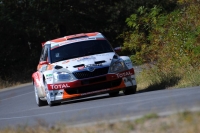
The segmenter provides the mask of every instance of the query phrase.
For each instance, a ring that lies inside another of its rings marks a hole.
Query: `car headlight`
[[[110,68],[110,72],[113,73],[111,72],[116,72],[124,69],[124,62],[122,61],[117,61],[111,65]]]
[[[65,72],[55,72],[54,74],[53,72],[54,81],[69,81],[73,79],[71,75],[69,73]]]

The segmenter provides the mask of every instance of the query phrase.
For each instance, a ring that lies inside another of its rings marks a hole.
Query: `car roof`
[[[47,41],[47,42],[42,43],[42,47],[46,45],[47,44],[51,44],[51,49],[52,49],[65,45],[70,44],[76,42],[91,40],[105,40],[105,37],[99,32],[92,32],[90,33],[82,33],[78,34],[70,35],[55,39]]]

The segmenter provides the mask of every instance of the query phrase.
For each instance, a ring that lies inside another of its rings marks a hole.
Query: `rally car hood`
[[[115,54],[115,52],[111,52],[107,53],[98,54],[87,56],[76,58],[71,59],[58,62],[52,64],[52,65],[62,67],[62,68],[66,68],[68,71],[72,72],[84,69],[86,67],[91,67],[89,66],[95,67],[99,67],[110,66],[110,65]]]

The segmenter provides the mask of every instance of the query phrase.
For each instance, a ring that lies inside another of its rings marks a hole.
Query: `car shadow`
[[[153,84],[144,89],[140,90],[137,91],[136,94],[141,93],[153,91],[162,90],[166,89],[170,87],[172,87],[177,84],[180,80],[182,78],[178,77],[173,77],[167,80],[164,80],[160,83]],[[89,101],[99,100],[102,99],[106,99],[116,97],[125,96],[127,96],[122,93],[118,94],[120,95],[114,96],[112,97],[107,94],[98,95],[94,96],[90,96],[74,99],[73,99],[66,101],[62,102],[61,105],[71,104],[84,102]]]
[[[148,92],[152,91],[163,90],[167,88],[171,87],[175,85],[179,82],[181,78],[179,77],[173,77],[167,80],[163,80],[161,83],[153,84],[144,89],[137,91],[136,94],[141,93]],[[114,96],[112,97],[105,93],[105,94],[93,96],[89,96],[80,98],[73,99],[66,101],[62,102],[61,105],[71,104],[84,102],[89,101],[99,100],[102,99],[106,99],[116,97],[125,96],[127,96],[122,93],[118,94],[120,95]]]
[[[124,96],[124,94],[120,94],[116,96],[112,96],[112,97],[107,94],[103,94],[101,95],[91,96],[82,98],[74,99],[67,101],[62,102],[61,105],[71,104],[84,102],[89,101],[93,101],[103,99],[105,99],[117,97]]]
[[[161,83],[159,83],[153,84],[144,89],[137,91],[137,93],[141,93],[153,91],[162,90],[175,86],[179,82],[181,78],[179,77],[173,77],[171,78],[170,78],[166,80],[161,81]]]

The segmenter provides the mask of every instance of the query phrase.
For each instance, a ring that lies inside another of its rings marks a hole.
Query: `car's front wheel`
[[[40,108],[40,106],[44,106],[47,105],[47,102],[40,99],[38,95],[38,91],[34,83],[34,87],[35,97],[36,103]]]
[[[136,92],[137,86],[132,86],[125,88],[123,91],[124,94],[126,95],[135,94]]]

